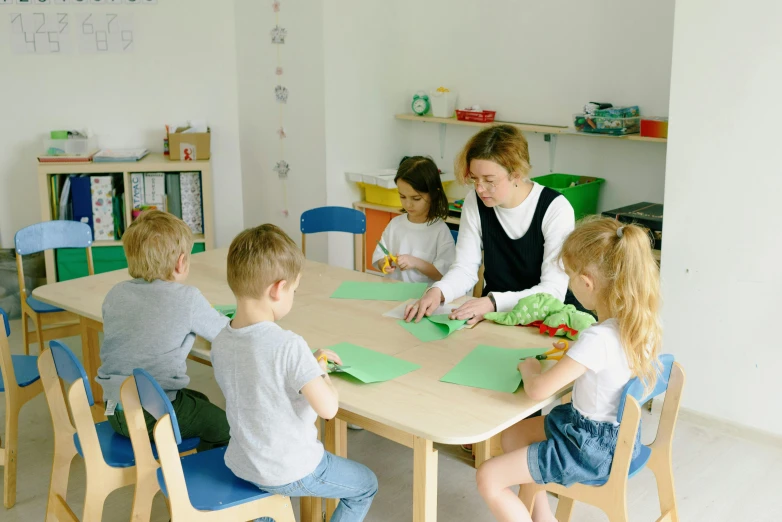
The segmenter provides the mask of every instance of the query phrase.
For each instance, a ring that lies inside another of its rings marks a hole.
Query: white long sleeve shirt
[[[546,293],[564,302],[568,283],[568,277],[557,260],[565,238],[574,230],[575,220],[573,208],[564,196],[553,199],[544,215],[542,226],[544,241],[543,261],[541,267],[541,279],[539,284],[519,292],[493,292],[498,311],[502,312],[511,310],[521,298],[538,293]],[[475,191],[470,191],[465,198],[462,212],[456,249],[456,260],[442,280],[433,285],[442,291],[445,302],[449,302],[471,291],[478,280],[478,274],[482,259],[483,244],[481,223]],[[492,207],[507,237],[517,240],[526,234],[532,222],[543,187],[537,183],[533,183],[533,189],[521,204],[514,208]]]

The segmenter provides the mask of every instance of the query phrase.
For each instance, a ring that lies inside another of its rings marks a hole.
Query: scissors
[[[559,348],[555,347],[550,350],[546,353],[534,356],[534,358],[540,361],[545,360],[555,360],[559,362],[569,349],[569,344],[567,340],[561,340],[560,343],[564,343],[564,348]],[[520,360],[525,360],[532,357],[525,357]]]
[[[350,369],[350,366],[340,365],[330,361],[328,361],[326,354],[322,354],[317,360],[319,364],[321,360],[325,361],[327,364],[327,368],[329,373],[334,373],[345,372],[345,370]]]
[[[382,268],[382,272],[385,274],[387,268],[391,267],[391,263],[397,264],[397,256],[392,255],[384,246],[379,240],[378,243],[379,246],[385,255],[385,262]]]

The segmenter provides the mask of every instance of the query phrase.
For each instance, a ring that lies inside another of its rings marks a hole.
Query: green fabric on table
[[[412,298],[419,299],[429,286],[425,283],[407,283],[344,281],[330,297],[336,299],[369,300],[394,301],[405,301]]]
[[[528,325],[537,321],[542,321],[539,332],[553,335],[566,337],[572,340],[577,340],[579,333],[595,323],[596,319],[592,315],[578,310],[572,305],[568,305],[546,293],[538,293],[521,299],[510,312],[491,312],[484,315],[485,319],[504,325]]]
[[[523,357],[532,357],[548,352],[548,348],[509,349],[483,345],[479,345],[456,365],[453,369],[439,380],[445,382],[478,388],[511,393],[515,392],[521,383],[521,376],[518,370],[518,364]]]
[[[442,314],[429,317],[425,317],[418,323],[401,320],[397,321],[401,326],[420,340],[426,342],[441,340],[447,337],[464,326],[467,321],[461,320],[450,320],[448,314]]]
[[[333,376],[342,373],[346,373],[365,383],[371,383],[389,381],[420,368],[420,365],[348,343],[341,343],[327,348],[338,354],[342,362],[343,371],[332,373]]]

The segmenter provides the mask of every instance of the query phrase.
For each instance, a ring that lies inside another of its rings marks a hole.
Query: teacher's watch
[[[494,297],[492,293],[490,291],[487,296],[490,300],[494,308],[495,313],[497,310],[497,305]]]

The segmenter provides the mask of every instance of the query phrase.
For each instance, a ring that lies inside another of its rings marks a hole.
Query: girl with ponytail
[[[531,521],[531,515],[515,494],[509,489],[511,485],[535,482],[539,484],[554,482],[566,486],[581,482],[608,479],[618,434],[617,411],[624,386],[631,378],[640,377],[649,392],[655,385],[658,372],[657,361],[663,339],[658,315],[660,306],[659,271],[652,254],[651,238],[645,229],[606,218],[592,218],[581,222],[565,241],[559,257],[569,278],[569,285],[578,300],[587,308],[596,311],[600,322],[581,333],[579,339],[559,362],[542,374],[540,361],[530,357],[519,364],[525,391],[530,398],[541,401],[574,380],[572,403],[555,407],[547,417],[528,418],[502,433],[503,455],[486,462],[477,472],[478,489],[494,515],[499,521]],[[554,520],[544,491],[534,503],[535,521]],[[640,451],[640,442],[636,440],[633,457]]]

